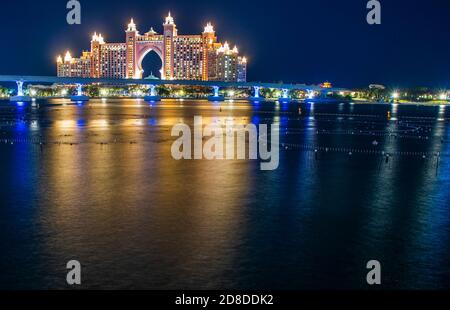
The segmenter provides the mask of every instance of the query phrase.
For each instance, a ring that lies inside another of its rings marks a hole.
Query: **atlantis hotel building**
[[[102,35],[95,33],[92,38],[90,50],[83,52],[80,58],[73,58],[68,51],[63,59],[60,55],[57,59],[57,76],[62,77],[83,77],[96,78],[139,79],[143,78],[144,72],[142,66],[143,59],[149,52],[154,51],[162,60],[161,79],[176,80],[231,81],[246,82],[247,61],[245,57],[240,56],[237,47],[231,48],[228,43],[219,43],[212,25],[208,23],[201,35],[179,35],[173,18],[169,13],[163,25],[163,34],[159,34],[152,29],[144,34],[140,34],[133,20],[128,24],[125,43],[106,43]]]

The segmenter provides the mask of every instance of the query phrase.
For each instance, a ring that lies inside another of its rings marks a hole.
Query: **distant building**
[[[239,55],[237,47],[230,49],[228,43],[223,44],[218,42],[213,27],[209,22],[201,35],[179,35],[173,18],[169,12],[163,25],[163,34],[159,34],[152,28],[141,36],[132,18],[125,32],[126,36],[126,43],[106,43],[102,35],[95,33],[91,41],[91,50],[83,53],[80,58],[73,58],[68,51],[63,59],[60,55],[57,59],[57,76],[62,77],[123,78],[141,79],[144,75],[142,64],[143,59],[150,51],[154,51],[161,58],[162,66],[160,71],[162,79],[173,80],[199,80],[236,81],[245,82],[247,77],[247,59]]]
[[[326,81],[328,82],[323,82],[325,83],[320,84],[320,87],[325,88],[332,88],[333,86],[330,82]]]
[[[159,80],[159,78],[153,75],[153,73],[150,74],[150,75],[144,78],[144,79],[153,80]]]
[[[247,61],[246,57],[240,57],[239,55],[238,59],[237,68],[237,81],[240,82],[246,82],[247,80]]]
[[[383,90],[387,88],[383,85],[377,84],[371,84],[370,86],[369,84],[369,89],[376,89]]]
[[[63,60],[62,56],[58,56],[57,61],[57,75],[61,77],[82,77],[84,78],[91,77],[91,58],[90,53],[84,51],[80,58],[73,58],[69,52],[67,52]]]

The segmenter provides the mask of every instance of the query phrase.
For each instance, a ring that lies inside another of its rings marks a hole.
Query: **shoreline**
[[[349,101],[345,100],[334,100],[332,101],[326,101],[322,102],[318,101],[314,102],[314,104],[321,104],[325,105],[332,104],[339,104],[343,103],[352,104],[390,105],[418,106],[450,106],[450,102],[438,102],[434,101],[430,102],[420,102],[402,101],[393,103],[391,102],[379,102],[367,100],[353,100]],[[144,98],[136,97],[91,97],[90,100],[144,100]],[[183,98],[173,97],[165,97],[160,99],[161,101],[170,100],[182,101],[186,100],[209,101],[207,98],[193,98],[187,97]],[[35,97],[32,101],[43,100],[70,100],[70,97]],[[250,99],[244,98],[225,98],[225,102],[252,102]],[[274,98],[266,98],[260,102],[273,103],[278,102],[278,99]],[[291,103],[295,104],[304,103],[309,103],[302,99],[292,99]],[[0,97],[0,103],[12,103],[8,97]]]
[[[434,101],[426,102],[415,102],[409,101],[393,102],[395,103],[389,102],[379,102],[367,100],[352,100],[351,103],[356,104],[368,104],[389,105],[407,105],[412,106],[410,105],[423,106],[450,106],[450,102],[438,102]]]

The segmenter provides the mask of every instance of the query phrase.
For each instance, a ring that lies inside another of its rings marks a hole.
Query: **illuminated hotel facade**
[[[132,79],[143,79],[144,72],[142,65],[142,61],[149,52],[154,51],[162,60],[161,78],[168,80],[189,80],[245,82],[247,78],[247,59],[239,55],[237,47],[231,48],[227,42],[223,44],[218,41],[213,27],[209,22],[201,35],[178,35],[178,31],[173,18],[169,13],[163,25],[163,34],[159,34],[151,28],[147,33],[140,34],[133,20],[127,26],[125,43],[106,43],[102,35],[95,33],[92,38],[90,52],[84,52],[80,58],[74,58],[68,51],[64,57],[60,56],[57,59],[57,76],[62,77],[78,77]]]

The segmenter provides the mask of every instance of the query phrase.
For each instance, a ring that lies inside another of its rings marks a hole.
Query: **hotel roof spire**
[[[145,34],[148,35],[156,35],[157,33],[153,28],[152,26],[151,29]]]
[[[71,62],[73,58],[72,57],[70,52],[68,51],[67,51],[64,58],[64,62]]]
[[[208,22],[204,29],[204,33],[215,33],[213,25],[212,26],[211,22]]]
[[[128,23],[128,27],[127,31],[137,31],[136,24],[135,25],[134,20],[132,17],[131,20],[129,24]]]
[[[97,32],[95,32],[92,38],[92,41],[90,42],[99,42],[100,44],[104,44],[105,42],[103,37],[101,33],[97,34]]]
[[[169,11],[168,15],[165,19],[165,23],[163,24],[168,25],[172,25],[174,24],[174,20],[172,16],[171,17],[171,12]]]

